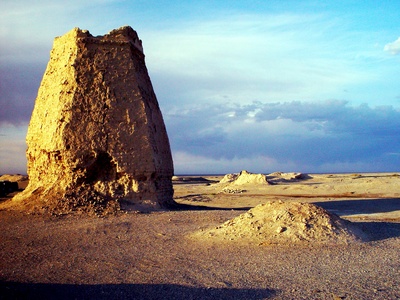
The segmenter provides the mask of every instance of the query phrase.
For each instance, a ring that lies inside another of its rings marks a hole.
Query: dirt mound
[[[237,185],[256,184],[269,184],[267,180],[266,175],[262,174],[257,174],[251,173],[245,170],[244,170],[237,174],[229,174],[225,175],[223,179],[219,182],[222,183],[228,183],[231,185]]]
[[[347,243],[364,240],[366,238],[363,232],[350,222],[328,212],[322,208],[309,203],[272,201],[257,206],[247,212],[242,214],[235,218],[230,220],[215,228],[195,233],[195,236],[220,240],[241,241],[246,241],[251,243],[266,244],[316,243]]]

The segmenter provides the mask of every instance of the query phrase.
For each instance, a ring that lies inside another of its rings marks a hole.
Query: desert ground
[[[400,299],[400,173],[324,174],[305,174],[276,172],[266,175],[268,182],[219,182],[227,176],[177,176],[173,178],[174,198],[179,205],[174,209],[147,213],[125,210],[100,217],[75,212],[61,215],[44,214],[24,210],[12,201],[12,194],[0,200],[0,299],[257,299]],[[207,230],[217,230],[226,222],[242,215],[258,205],[277,200],[286,205],[292,202],[312,203],[338,216],[363,232],[362,239],[352,242],[322,243],[318,239],[301,241],[288,240],[276,243],[268,243],[268,236],[260,235],[260,239],[244,238],[240,235],[215,236]],[[0,180],[18,179],[22,189],[28,182],[20,177],[4,177]]]

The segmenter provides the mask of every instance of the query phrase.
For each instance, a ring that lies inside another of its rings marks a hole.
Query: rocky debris
[[[259,205],[235,218],[230,220],[215,228],[199,231],[193,235],[198,238],[209,238],[218,240],[239,241],[246,241],[251,243],[264,244],[318,243],[347,243],[365,240],[366,238],[365,234],[355,225],[348,221],[328,212],[322,208],[313,204],[308,203],[292,202],[273,201]]]
[[[104,207],[108,201],[123,201],[128,204],[149,207],[153,209],[167,207],[174,204],[171,178],[173,174],[173,165],[169,141],[160,109],[146,68],[141,40],[133,29],[127,26],[112,31],[107,35],[94,37],[86,30],[75,28],[64,35],[55,39],[47,67],[38,92],[27,135],[27,151],[29,184],[25,191],[16,196],[13,200],[42,201],[50,209],[68,210],[95,206]]]
[[[212,201],[211,198],[205,195],[199,194],[188,194],[190,195],[180,196],[176,197],[175,199],[176,199],[192,202],[210,202]]]
[[[240,189],[235,189],[227,187],[226,187],[221,190],[222,193],[233,194],[240,194],[246,192],[246,190]]]

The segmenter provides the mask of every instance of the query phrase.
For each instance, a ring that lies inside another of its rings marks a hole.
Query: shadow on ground
[[[267,289],[240,289],[218,288],[211,288],[191,287],[179,285],[167,284],[106,284],[94,285],[56,284],[34,283],[0,282],[0,299],[103,299],[264,299],[276,295],[274,291]]]
[[[387,199],[373,199],[351,200],[343,200],[333,201],[317,202],[313,203],[327,210],[340,216],[347,215],[345,216],[351,215],[362,214],[381,213],[390,212],[400,210],[400,198],[389,198]]]
[[[367,215],[377,213],[387,213],[400,210],[400,199],[396,198],[389,198],[387,199],[374,199],[352,200],[346,200],[322,202],[316,202],[314,203],[330,212],[340,216],[348,216],[364,214]],[[371,241],[377,241],[391,238],[400,237],[400,223],[392,222],[388,222],[384,221],[354,222],[366,233],[367,233]]]
[[[228,211],[245,211],[250,209],[253,207],[243,207],[235,208],[219,207],[205,206],[201,205],[189,204],[175,203],[173,206],[169,207],[170,210],[175,211],[211,211],[215,210]]]
[[[382,222],[355,222],[364,232],[368,234],[369,240],[370,241],[378,241],[387,239],[392,238],[396,238],[400,237],[400,223]]]

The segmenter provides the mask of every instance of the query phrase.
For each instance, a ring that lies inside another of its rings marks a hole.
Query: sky
[[[164,119],[170,140],[176,174],[223,174],[237,172],[245,169],[251,172],[268,173],[277,171],[318,173],[343,172],[399,172],[400,166],[400,1],[361,1],[343,0],[327,1],[305,0],[235,1],[113,0],[72,1],[44,0],[1,0],[0,8],[0,173],[26,173],[25,138],[36,95],[47,64],[54,37],[63,35],[75,27],[89,30],[92,35],[103,35],[126,24],[136,30],[143,43],[146,64]]]

